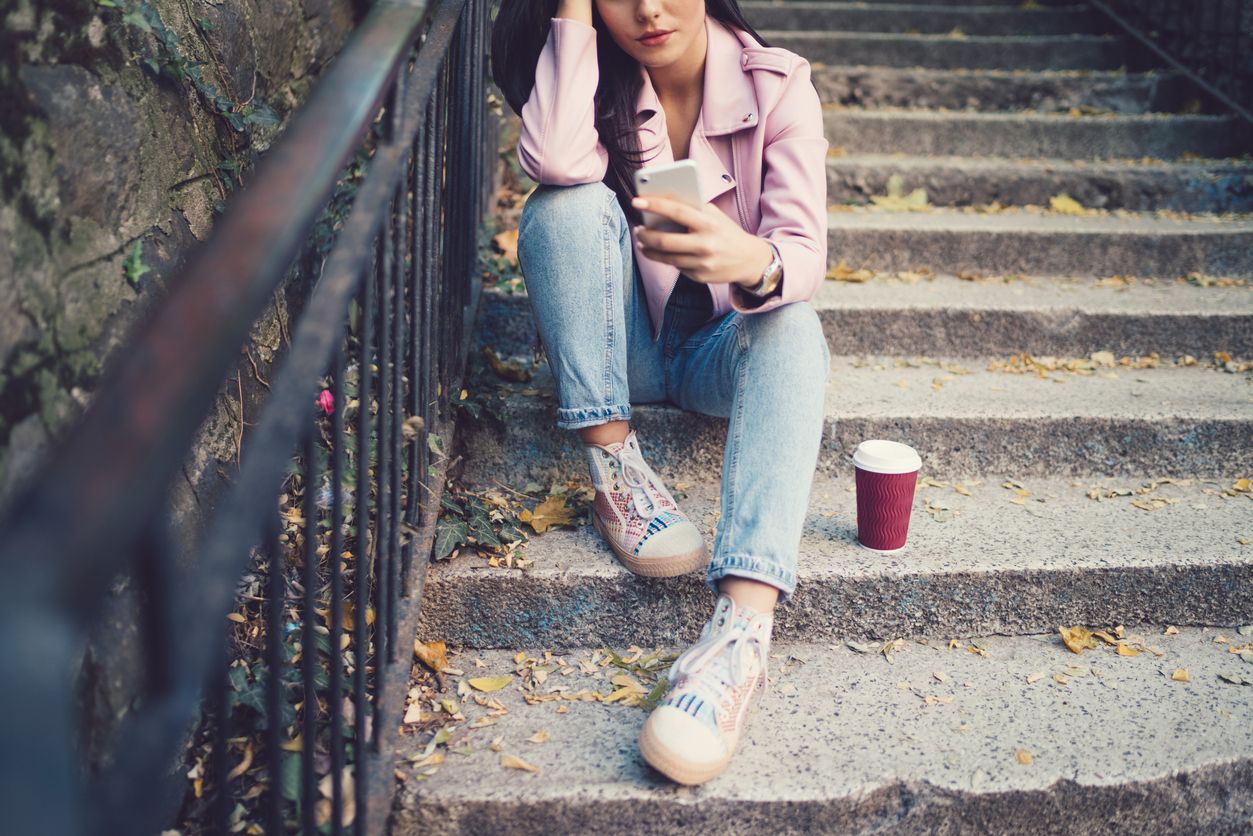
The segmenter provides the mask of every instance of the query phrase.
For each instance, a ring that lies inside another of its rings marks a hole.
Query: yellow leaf
[[[494,373],[505,380],[522,383],[529,382],[532,378],[531,372],[518,361],[503,361],[491,346],[484,346],[482,351]]]
[[[1123,656],[1130,656],[1132,657],[1140,655],[1141,651],[1124,644],[1119,644],[1117,647],[1117,654]]]
[[[547,743],[550,738],[549,732],[543,729],[539,729],[528,739],[529,742],[536,743]]]
[[[443,764],[445,760],[445,754],[441,751],[435,751],[428,755],[420,758],[412,762],[412,768],[417,769]]]
[[[523,770],[533,772],[538,772],[540,768],[512,755],[501,755],[501,767]]]
[[[1182,668],[1176,668],[1171,675],[1171,679],[1175,681],[1186,682],[1190,682],[1190,678],[1186,669]]]
[[[295,739],[282,743],[280,747],[282,750],[292,752],[298,752],[302,751],[303,744],[302,741],[302,735],[298,735]]]
[[[449,666],[446,651],[445,642],[441,640],[424,643],[415,639],[415,656],[422,662],[437,672],[441,672]]]
[[[551,527],[557,525],[573,525],[574,511],[566,506],[564,497],[556,495],[550,495],[532,511],[525,509],[519,514],[519,520],[528,524],[538,534],[542,534]]]
[[[1240,478],[1233,484],[1232,489],[1237,492],[1242,492],[1246,493],[1253,492],[1253,482],[1248,478]]]
[[[1178,628],[1172,625],[1168,625],[1165,629],[1163,635],[1177,635],[1179,632]]]
[[[1034,759],[1032,755],[1029,751],[1022,749],[1017,749],[1014,754],[1018,763],[1025,765],[1031,765]]]
[[[869,269],[852,269],[842,258],[834,267],[830,268],[825,279],[855,283],[863,283],[873,279],[874,273]]]
[[[246,623],[246,618],[243,614],[236,612],[230,612],[227,616],[228,619],[234,622],[239,623]]]
[[[471,686],[480,691],[489,692],[500,690],[510,684],[513,678],[512,674],[507,674],[498,676],[470,678],[468,681]]]
[[[517,265],[517,245],[519,233],[517,229],[501,231],[493,237],[493,242],[501,251],[508,260]]]
[[[1071,215],[1083,215],[1087,214],[1087,210],[1076,200],[1064,193],[1050,197],[1050,209],[1056,212]]]
[[[1059,626],[1059,632],[1066,647],[1076,654],[1080,653],[1083,649],[1098,647],[1097,640],[1087,628],[1080,626],[1069,627]]]

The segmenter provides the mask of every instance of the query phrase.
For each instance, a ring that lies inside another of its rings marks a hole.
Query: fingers
[[[632,204],[635,208],[647,210],[670,219],[694,231],[704,228],[707,220],[704,211],[677,200],[651,196],[647,198],[634,198]]]

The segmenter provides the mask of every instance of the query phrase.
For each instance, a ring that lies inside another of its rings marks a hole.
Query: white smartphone
[[[701,198],[697,164],[689,158],[670,163],[643,167],[634,172],[636,195],[642,197],[655,196],[672,198],[699,208],[703,202]],[[655,213],[642,210],[645,227],[652,230],[686,232],[688,228]]]

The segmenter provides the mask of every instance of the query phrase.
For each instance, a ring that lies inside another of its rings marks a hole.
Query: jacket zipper
[[[735,191],[735,201],[738,213],[740,217],[742,227],[747,233],[749,230],[746,215],[742,202],[742,196],[740,188],[741,182],[737,164],[738,156],[736,152],[736,143],[734,133],[730,137],[731,142],[732,162],[733,176],[736,182],[734,187]]]

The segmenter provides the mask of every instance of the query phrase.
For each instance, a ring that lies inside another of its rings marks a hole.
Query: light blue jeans
[[[823,429],[824,387],[831,360],[819,318],[810,302],[794,302],[760,314],[729,313],[713,319],[709,288],[682,274],[668,302],[659,339],[654,341],[627,220],[611,189],[601,182],[568,186],[539,185],[529,197],[521,215],[517,251],[535,321],[558,389],[557,427],[570,430],[630,418],[632,403],[669,402],[685,410],[729,419],[720,486],[721,513],[705,582],[716,595],[718,578],[731,575],[767,582],[780,590],[779,603],[787,603],[796,588],[798,551]]]

